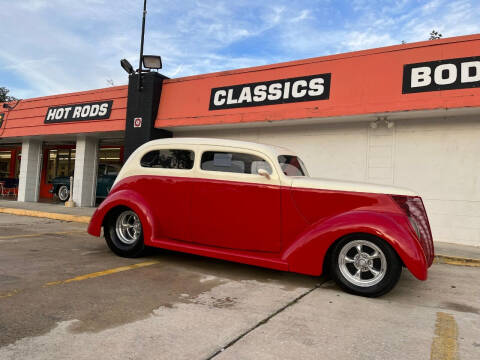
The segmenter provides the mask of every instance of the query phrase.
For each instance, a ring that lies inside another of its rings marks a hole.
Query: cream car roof
[[[142,152],[144,148],[165,145],[192,145],[213,146],[217,146],[237,148],[252,150],[261,152],[271,156],[274,160],[279,155],[297,155],[292,151],[282,147],[245,141],[223,139],[211,138],[194,138],[186,137],[182,138],[172,138],[153,140],[144,144],[134,152]]]

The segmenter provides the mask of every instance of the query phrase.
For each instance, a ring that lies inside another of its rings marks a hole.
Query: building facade
[[[480,34],[395,46],[244,69],[173,79],[158,79],[142,96],[150,97],[139,109],[132,86],[123,86],[12,102],[0,115],[0,175],[6,178],[18,178],[18,201],[34,201],[52,197],[50,179],[63,175],[74,175],[73,197],[78,206],[94,206],[97,171],[99,164],[122,164],[124,148],[161,136],[211,137],[255,141],[287,147],[299,153],[306,164],[311,176],[389,184],[411,188],[423,197],[430,219],[434,240],[480,246],[480,52]],[[155,130],[144,136],[137,132],[149,127]]]

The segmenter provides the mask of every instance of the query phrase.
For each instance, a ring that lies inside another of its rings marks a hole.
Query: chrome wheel
[[[384,253],[377,245],[370,241],[366,240],[353,240],[344,245],[339,254],[338,261],[339,270],[346,280],[352,284],[362,287],[369,287],[378,284],[385,276],[387,268],[387,261]]]
[[[63,185],[59,188],[58,193],[58,198],[62,201],[64,201],[68,200],[69,194],[69,190],[67,186]]]
[[[139,239],[141,235],[142,229],[141,223],[136,213],[130,210],[122,212],[116,219],[115,231],[118,238],[121,242],[127,245],[130,245],[134,243]]]

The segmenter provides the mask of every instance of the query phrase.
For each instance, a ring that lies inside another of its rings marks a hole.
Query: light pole
[[[147,0],[144,0],[143,16],[142,21],[141,42],[140,49],[139,66],[138,71],[139,75],[138,86],[138,90],[140,93],[142,86],[142,67],[143,57],[144,41],[145,27],[146,15],[147,11],[146,10]]]

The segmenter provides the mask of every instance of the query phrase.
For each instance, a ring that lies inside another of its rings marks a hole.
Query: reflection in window
[[[190,150],[166,149],[162,149],[160,150],[154,150],[147,153],[142,157],[141,162],[142,167],[158,168],[177,169],[192,169],[194,162],[194,152]]]
[[[258,169],[265,169],[270,174],[272,174],[272,170],[270,164],[262,158],[255,155],[242,153],[230,152],[222,152],[208,151],[203,153],[201,161],[201,170],[226,172],[250,174],[258,174]]]

